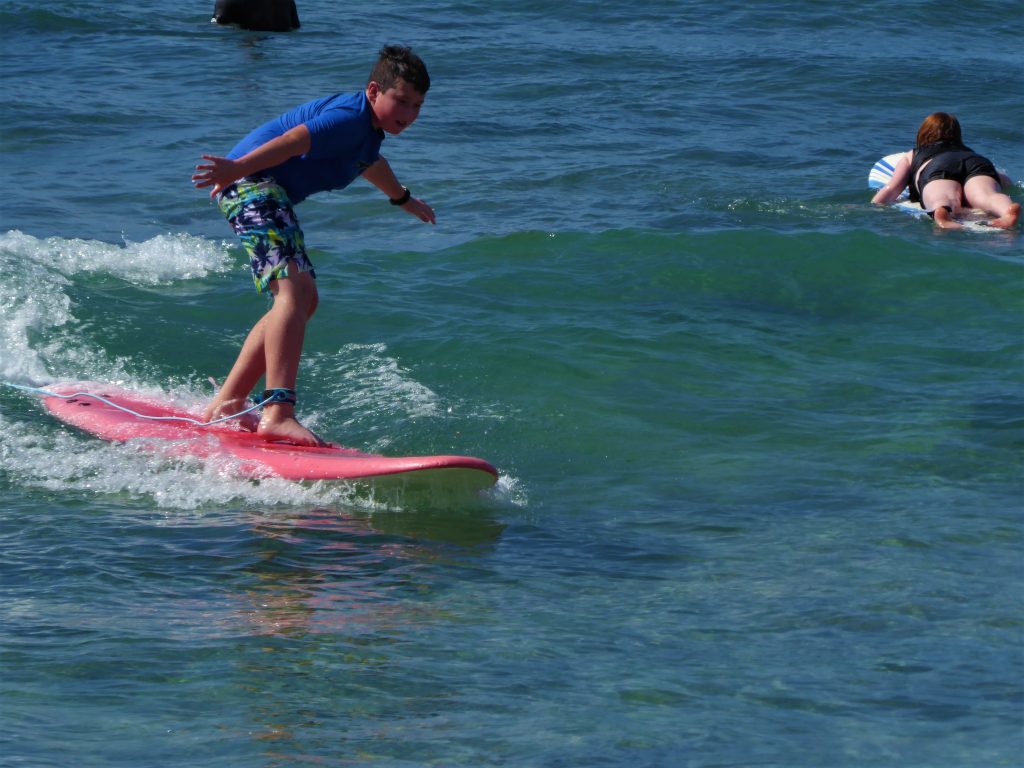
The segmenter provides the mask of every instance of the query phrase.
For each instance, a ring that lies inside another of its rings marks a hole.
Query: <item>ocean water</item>
[[[0,387],[0,766],[928,766],[1019,766],[1024,747],[1024,322],[1024,244],[1019,233],[937,233],[928,222],[868,205],[867,170],[881,155],[908,148],[923,115],[942,109],[960,117],[966,141],[1008,172],[1024,200],[1024,61],[1019,52],[1024,15],[1013,3],[977,2],[954,9],[929,3],[709,2],[433,4],[298,1],[302,29],[291,34],[258,34],[209,24],[213,3],[0,1],[5,198],[0,228],[0,381],[36,387],[67,379],[113,382],[200,406],[266,303],[253,293],[242,254],[209,198],[188,181],[200,153],[224,153],[251,127],[306,99],[360,88],[382,43],[409,43],[425,58],[434,81],[419,123],[382,148],[402,180],[438,211],[434,228],[394,210],[365,182],[299,206],[321,293],[300,372],[301,417],[321,433],[356,448],[387,453],[462,453],[487,457],[502,473],[494,492],[455,505],[415,499],[386,504],[344,487],[255,482],[101,442],[55,423],[30,394]]]

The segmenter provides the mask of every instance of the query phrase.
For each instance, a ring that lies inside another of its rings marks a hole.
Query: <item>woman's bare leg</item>
[[[953,216],[959,214],[961,209],[961,199],[963,192],[961,185],[955,181],[947,179],[936,179],[927,183],[921,191],[921,205],[927,211],[932,211],[935,222],[940,228],[949,229],[960,229],[962,225],[953,220]]]
[[[1021,205],[1013,202],[1011,198],[1003,192],[1000,183],[995,179],[985,176],[975,176],[967,181],[964,188],[965,199],[970,206],[983,210],[997,218],[988,222],[991,226],[1002,228],[1010,228],[1015,226],[1020,217]]]

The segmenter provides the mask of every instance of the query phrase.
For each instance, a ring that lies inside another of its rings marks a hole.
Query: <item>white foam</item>
[[[491,493],[495,499],[517,507],[524,508],[528,505],[528,495],[525,488],[521,482],[516,478],[506,474],[500,474],[496,483]]]
[[[152,285],[180,280],[187,280],[226,270],[231,264],[225,245],[182,233],[161,235],[141,243],[127,241],[121,246],[100,241],[54,237],[39,239],[12,229],[0,236],[0,263],[5,263],[9,257],[15,258],[18,265],[31,264],[38,265],[67,277],[84,273],[107,274],[137,285]]]
[[[341,425],[347,430],[358,430],[360,424],[388,422],[440,416],[442,412],[439,396],[429,388],[416,380],[399,364],[398,360],[388,355],[386,344],[348,344],[336,353],[309,355],[307,364],[309,372],[302,374],[330,384],[332,394],[341,409],[355,414]],[[389,442],[385,439],[374,446],[374,450],[383,450]]]
[[[108,360],[103,350],[85,349],[73,334],[63,335],[54,331],[75,322],[70,290],[74,276],[86,274],[106,275],[141,286],[188,280],[230,268],[231,263],[224,245],[183,234],[160,235],[142,243],[127,243],[123,246],[97,241],[53,237],[41,239],[13,230],[0,235],[0,273],[5,277],[0,283],[0,379],[17,383],[45,383],[73,371],[79,375],[101,370],[112,377],[120,374],[121,362]]]
[[[308,355],[309,372],[320,381],[337,382],[335,391],[331,393],[342,407],[360,413],[409,419],[436,418],[465,410],[463,404],[446,402],[435,392],[414,378],[413,374],[388,353],[387,344],[347,344],[336,353],[329,354],[321,353]],[[473,417],[501,420],[506,417],[497,406],[475,405],[472,412]]]

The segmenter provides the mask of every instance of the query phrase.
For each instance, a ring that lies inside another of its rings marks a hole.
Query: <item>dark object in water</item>
[[[289,31],[300,26],[297,10],[294,0],[216,0],[213,21],[221,25],[236,24],[245,29],[256,31]]]

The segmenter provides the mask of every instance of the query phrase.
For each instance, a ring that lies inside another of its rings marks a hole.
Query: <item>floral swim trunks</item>
[[[288,276],[289,261],[293,262],[299,273],[308,271],[315,280],[315,271],[305,251],[303,234],[286,191],[270,177],[246,177],[225,189],[218,198],[218,205],[249,254],[254,281],[258,292],[264,293],[273,279]]]

